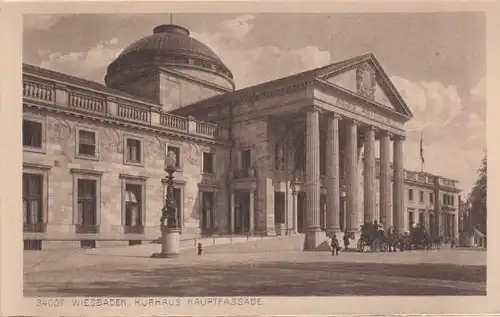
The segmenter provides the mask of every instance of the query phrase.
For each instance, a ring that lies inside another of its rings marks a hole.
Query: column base
[[[332,238],[334,234],[335,235],[337,236],[337,240],[338,239],[341,237],[338,235],[342,234],[340,227],[331,227],[333,228],[328,228],[326,232],[326,236],[329,238]]]
[[[162,235],[160,239],[161,245],[161,253],[154,253],[150,256],[153,258],[175,258],[179,256],[180,252],[180,228],[173,228],[161,227]]]
[[[326,232],[325,232],[318,229],[316,230],[312,230],[306,231],[305,235],[304,246],[304,251],[331,251],[330,241],[329,240],[326,235]]]

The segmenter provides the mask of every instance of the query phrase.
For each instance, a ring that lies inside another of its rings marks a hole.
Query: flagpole
[[[420,149],[421,166],[421,170],[422,174],[424,172],[425,162],[423,154],[423,131],[421,132]]]

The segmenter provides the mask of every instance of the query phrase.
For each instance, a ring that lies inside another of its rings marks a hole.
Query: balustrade
[[[196,133],[200,134],[214,137],[218,136],[218,126],[213,124],[202,122],[196,122]]]
[[[118,105],[118,109],[117,113],[118,117],[129,119],[135,121],[146,122],[150,122],[149,118],[150,112],[147,110],[142,109],[134,107],[123,105]]]
[[[188,127],[188,119],[186,118],[170,115],[166,114],[162,114],[160,120],[160,124],[169,128],[170,128],[182,131],[187,131]]]
[[[37,83],[27,81],[23,81],[23,96],[25,97],[43,100],[46,101],[53,102],[55,99],[55,94],[54,87],[47,86]]]
[[[101,113],[106,113],[106,104],[104,100],[92,96],[86,95],[70,92],[69,97],[69,106],[72,107],[87,111]]]
[[[189,118],[178,116],[160,112],[159,121],[152,122],[152,114],[150,109],[145,109],[143,105],[139,106],[122,104],[119,96],[113,96],[113,104],[109,105],[106,92],[87,91],[84,87],[74,86],[70,83],[65,83],[65,94],[66,98],[60,100],[56,98],[60,91],[56,84],[48,79],[43,82],[39,82],[31,77],[30,74],[22,73],[26,77],[23,81],[23,97],[29,99],[34,99],[54,103],[61,107],[67,107],[86,112],[103,115],[110,117],[116,117],[124,120],[153,125],[158,125],[166,128],[210,138],[229,138],[226,134],[222,135],[218,125],[206,122],[201,122],[196,120],[192,120],[192,129],[189,128]]]

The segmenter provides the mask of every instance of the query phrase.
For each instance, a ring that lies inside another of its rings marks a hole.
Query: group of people
[[[337,237],[336,234],[333,234],[331,241],[332,255],[334,256],[338,256],[341,249],[341,247]],[[347,251],[350,241],[350,235],[346,230],[343,235],[344,251]]]

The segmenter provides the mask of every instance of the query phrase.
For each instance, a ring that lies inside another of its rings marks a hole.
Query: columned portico
[[[327,232],[329,236],[340,231],[340,184],[339,151],[339,116],[334,114],[327,116],[327,128],[326,161],[326,171],[327,181],[326,185],[327,191]]]

